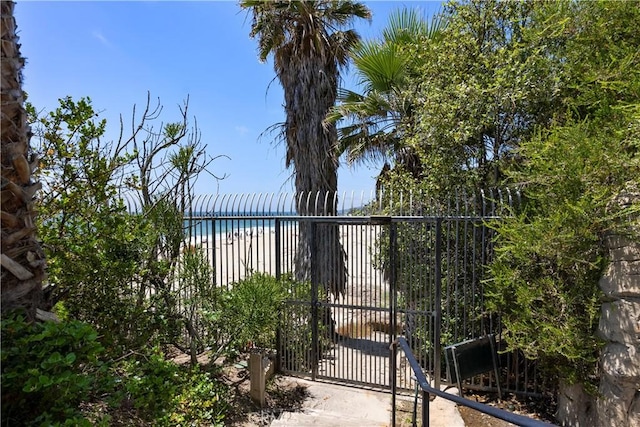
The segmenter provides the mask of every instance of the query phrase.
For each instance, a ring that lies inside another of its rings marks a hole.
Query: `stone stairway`
[[[385,427],[390,426],[391,416],[391,394],[367,389],[361,389],[319,382],[314,382],[302,379],[294,380],[307,389],[309,395],[300,412],[285,412],[276,420],[271,423],[271,427],[294,426],[299,427],[314,426],[337,427],[343,426],[366,427]],[[430,427],[464,427],[464,423],[454,403],[445,400],[437,397],[430,405]]]

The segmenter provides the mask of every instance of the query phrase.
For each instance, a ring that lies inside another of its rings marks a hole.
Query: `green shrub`
[[[225,334],[230,340],[231,347],[237,351],[250,345],[265,348],[275,348],[276,333],[279,323],[281,306],[286,295],[283,283],[272,276],[261,273],[256,273],[237,283],[233,284],[230,290],[223,292],[221,299],[221,306],[220,321]]]
[[[97,340],[97,332],[89,325],[78,321],[34,323],[27,323],[22,315],[12,315],[2,320],[2,348],[1,352],[2,374],[2,425],[14,425],[18,422],[23,425],[53,425],[58,422],[66,422],[62,425],[88,425],[88,421],[83,418],[78,409],[80,403],[90,396],[96,385],[102,371],[102,366],[97,358],[104,350]]]
[[[611,209],[610,202],[617,193],[638,176],[638,162],[633,159],[626,140],[600,124],[581,122],[558,127],[523,144],[521,152],[525,160],[518,171],[512,172],[514,181],[527,182],[525,189],[526,199],[522,210],[495,223],[498,234],[495,260],[490,266],[492,277],[487,282],[487,300],[490,309],[500,312],[509,348],[523,351],[527,357],[539,359],[553,372],[572,382],[586,382],[594,379],[598,354],[601,344],[595,333],[599,319],[602,294],[598,284],[607,260],[602,241],[604,236],[635,211],[636,216],[640,207],[636,206],[620,212]]]
[[[197,367],[189,372],[180,390],[172,399],[173,410],[159,420],[157,425],[170,427],[177,426],[192,426],[196,425],[217,426],[223,425],[224,418],[229,406],[227,399],[229,392],[225,385],[211,377],[210,373],[198,371]]]
[[[116,368],[116,372],[119,377],[119,388],[114,396],[116,398],[114,403],[119,405],[128,404],[135,408],[139,417],[158,426],[201,425],[221,425],[228,407],[227,396],[228,392],[225,386],[214,378],[210,373],[200,371],[197,366],[193,368],[178,365],[172,361],[168,360],[156,349],[149,356],[139,356],[134,359],[121,362]]]

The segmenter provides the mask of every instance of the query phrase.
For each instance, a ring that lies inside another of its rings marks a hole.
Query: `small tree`
[[[178,262],[185,235],[183,216],[193,179],[213,161],[205,156],[197,130],[188,131],[187,104],[180,110],[181,122],[160,125],[160,131],[154,131],[152,124],[161,111],[159,104],[151,109],[149,98],[141,118],[132,115],[132,136],[113,142],[104,142],[106,121],[99,119],[88,98],[75,101],[68,97],[60,100],[60,108],[37,119],[35,109],[30,108],[42,159],[42,167],[39,174],[44,184],[41,197],[42,217],[39,227],[50,261],[50,281],[47,289],[52,305],[60,300],[66,313],[75,318],[91,322],[103,336],[107,349],[116,353],[147,344],[153,337],[176,341],[181,320],[177,290],[173,286],[173,273]]]

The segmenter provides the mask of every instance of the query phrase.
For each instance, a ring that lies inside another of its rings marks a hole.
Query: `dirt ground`
[[[236,427],[269,426],[273,420],[277,419],[283,411],[300,411],[303,402],[307,399],[309,395],[306,389],[290,379],[276,375],[267,382],[265,407],[261,408],[250,398],[250,384],[249,371],[247,367],[247,360],[242,360],[227,365],[222,369],[221,380],[231,388],[231,403],[232,409],[225,419],[225,425]]]
[[[530,398],[523,398],[519,399],[510,395],[499,401],[497,395],[489,393],[477,394],[470,394],[466,393],[465,397],[485,404],[503,409],[535,419],[551,423],[554,423],[553,414],[555,407],[548,399],[535,400]],[[504,427],[513,426],[513,424],[507,422],[466,407],[458,406],[459,412],[467,427]],[[411,427],[413,415],[413,400],[400,400],[397,405],[396,420],[398,427]],[[420,407],[418,407],[417,417],[418,421],[416,425],[421,426],[420,418],[421,416]]]

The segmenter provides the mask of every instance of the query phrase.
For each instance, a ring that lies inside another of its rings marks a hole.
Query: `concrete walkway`
[[[314,382],[302,379],[293,380],[306,388],[310,395],[304,403],[301,412],[285,412],[276,420],[271,423],[271,427],[290,426],[302,427],[311,426],[330,426],[383,427],[390,426],[391,418],[391,394],[375,391],[319,382]],[[430,427],[464,427],[464,423],[454,403],[441,398],[436,398],[430,405]],[[449,392],[456,392],[450,388]]]

